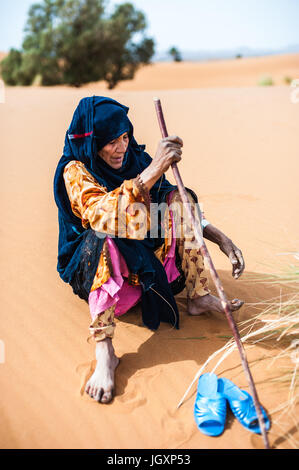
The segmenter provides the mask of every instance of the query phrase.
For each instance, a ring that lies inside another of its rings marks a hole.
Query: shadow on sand
[[[176,330],[166,323],[161,323],[159,329],[155,332],[139,346],[137,351],[123,354],[117,373],[117,387],[116,392],[118,396],[124,393],[131,376],[141,369],[147,369],[157,365],[168,364],[190,360],[196,361],[199,367],[206,361],[211,354],[220,348],[232,337],[232,333],[224,314],[210,312],[196,317],[186,314],[186,293],[184,291],[175,297],[180,313],[180,329]],[[227,271],[219,271],[219,275],[222,281],[224,289],[228,299],[238,298],[244,300],[244,304],[239,311],[232,313],[237,324],[253,317],[262,310],[267,302],[277,300],[283,295],[290,295],[294,290],[285,285],[271,284],[263,282],[252,282],[244,274],[242,279],[235,281]],[[141,313],[140,307],[138,305],[119,318],[119,323],[130,325],[142,326]],[[210,279],[211,294],[218,295]],[[267,349],[276,347],[271,342],[262,346]],[[259,327],[260,322],[255,320],[255,328]]]

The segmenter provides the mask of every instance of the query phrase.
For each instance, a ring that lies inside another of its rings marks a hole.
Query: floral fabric
[[[109,235],[123,236],[134,239],[143,239],[150,227],[150,195],[139,177],[129,180],[125,180],[122,185],[109,193],[106,188],[100,185],[86,169],[82,162],[73,160],[67,164],[64,171],[64,180],[73,213],[81,218],[82,226]],[[183,212],[183,205],[178,191],[174,190],[167,199],[168,209],[165,213],[163,223],[165,231],[164,242],[154,253],[166,267],[168,256],[175,243],[182,262],[182,269],[185,275],[187,296],[192,299],[209,293],[208,283],[204,268],[204,263],[199,248],[194,245],[195,236],[191,233],[186,234]],[[92,319],[90,331],[95,340],[99,341],[107,337],[113,338],[115,326],[114,320],[116,303],[95,315],[94,299],[90,304]],[[105,286],[112,280],[114,271],[108,246],[105,241],[101,254],[98,266],[91,289],[99,298],[101,294],[102,285],[105,292]],[[129,284],[140,287],[140,283],[136,274],[133,279],[128,272]],[[195,204],[192,196],[188,193],[193,213],[195,213]],[[140,203],[137,210],[133,209],[135,203]],[[93,296],[89,298],[95,299],[97,297]]]

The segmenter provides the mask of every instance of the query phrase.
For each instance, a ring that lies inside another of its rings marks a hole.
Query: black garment
[[[89,229],[85,231],[80,257],[80,262],[78,268],[75,273],[70,284],[71,284],[74,293],[87,302],[93,281],[98,265],[103,243],[96,235],[95,230]],[[184,289],[185,285],[185,276],[182,270],[181,264],[181,260],[178,253],[178,249],[176,247],[176,266],[180,274],[177,279],[171,282],[170,285],[173,295],[176,295]]]

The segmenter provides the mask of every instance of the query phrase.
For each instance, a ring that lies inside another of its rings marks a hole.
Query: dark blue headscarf
[[[134,178],[144,170],[151,163],[152,159],[145,151],[145,146],[138,145],[133,135],[133,127],[127,116],[129,108],[110,98],[97,96],[93,96],[81,99],[75,111],[70,125],[66,133],[63,154],[57,166],[54,178],[54,195],[58,210],[59,232],[57,269],[61,278],[71,285],[82,256],[82,250],[87,230],[82,227],[81,219],[73,214],[66,190],[63,175],[64,168],[69,161],[76,160],[82,162],[95,179],[110,191],[118,187],[126,180]],[[160,320],[169,321],[178,327],[178,310],[163,267],[161,263],[154,254],[154,249],[162,243],[162,239],[129,240],[115,237],[114,240],[124,257],[131,272],[138,274],[143,289],[142,302],[142,309],[143,321],[149,328],[154,329],[158,327]],[[112,169],[97,153],[103,146],[127,131],[129,136],[129,144],[121,169]],[[166,195],[177,187],[170,184],[163,175],[150,190],[152,202],[160,203],[166,200]],[[91,272],[90,278],[87,283],[87,292],[91,287],[95,272]]]

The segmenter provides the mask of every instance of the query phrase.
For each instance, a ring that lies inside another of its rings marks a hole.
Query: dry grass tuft
[[[291,294],[282,294],[278,297],[261,302],[246,304],[259,311],[256,315],[245,321],[239,323],[240,336],[246,349],[254,347],[258,344],[270,349],[279,348],[280,352],[274,357],[270,358],[269,366],[284,364],[279,376],[268,380],[275,383],[279,386],[288,387],[288,399],[278,407],[270,411],[274,424],[284,432],[284,438],[292,447],[299,448],[299,443],[294,436],[299,430],[299,426],[295,417],[295,408],[299,401],[298,369],[299,365],[299,291]],[[215,351],[204,363],[195,376],[178,405],[181,406],[193,385],[211,362],[218,357],[218,360],[210,372],[214,372],[237,347],[233,337],[221,348]],[[278,274],[253,277],[254,282],[272,283],[291,286],[298,288],[299,274],[299,268],[295,265],[289,265]],[[285,431],[284,426],[285,421],[294,422],[294,428],[291,433]],[[269,356],[262,356],[258,361],[269,361]],[[282,437],[277,436],[277,443]]]

